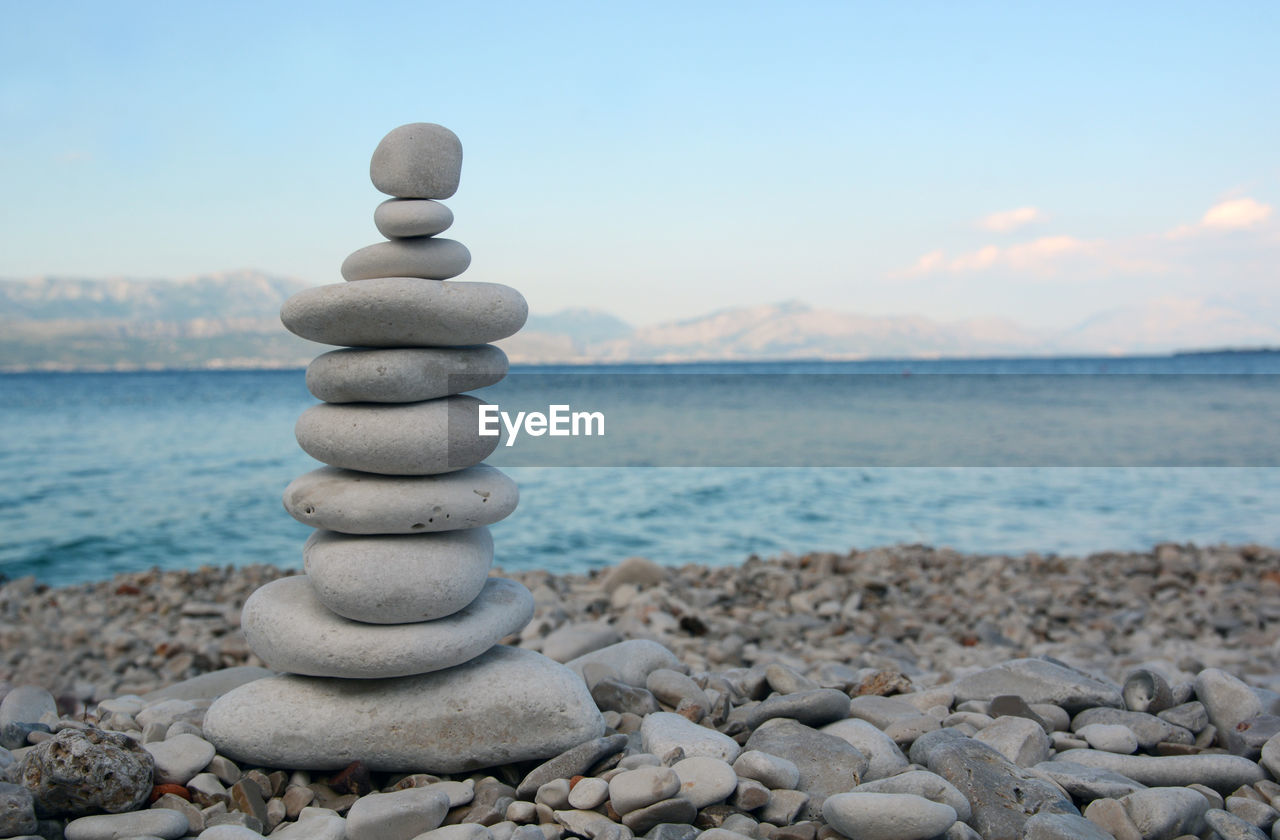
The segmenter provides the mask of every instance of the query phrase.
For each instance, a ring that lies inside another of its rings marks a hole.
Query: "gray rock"
[[[24,787],[0,781],[0,837],[13,837],[35,833],[38,823],[34,808],[34,801],[31,793]]]
[[[347,815],[346,835],[349,840],[411,840],[420,834],[438,828],[446,816],[449,806],[449,797],[442,791],[425,788],[410,788],[390,793],[375,793],[361,797],[351,807]]]
[[[811,797],[803,812],[803,819],[814,819],[821,815],[823,802],[828,796],[849,791],[860,783],[869,765],[868,759],[857,749],[842,739],[816,730],[790,719],[776,718],[761,725],[750,737],[744,747],[748,750],[756,750],[789,760],[798,768],[800,777],[796,788]]]
[[[1137,735],[1128,727],[1118,724],[1092,723],[1079,728],[1076,732],[1093,749],[1122,754],[1131,754],[1137,751],[1139,745]]]
[[[641,735],[644,751],[664,759],[677,748],[682,749],[685,757],[705,756],[732,762],[739,755],[740,747],[732,738],[717,731],[694,723],[679,714],[668,712],[656,712],[645,717],[641,727]]]
[[[634,686],[644,686],[650,673],[660,668],[678,669],[682,667],[678,658],[670,651],[659,643],[642,639],[632,639],[613,644],[578,657],[565,664],[581,676],[586,665],[599,663],[609,667],[617,679]]]
[[[698,809],[726,800],[733,794],[738,784],[738,777],[732,766],[723,760],[702,756],[695,756],[677,762],[670,768],[679,776],[680,786],[678,795],[692,803]]]
[[[209,764],[216,752],[214,746],[204,739],[191,734],[180,734],[174,737],[161,741],[144,744],[144,749],[150,752],[155,762],[154,780],[156,784],[173,784],[184,785]]]
[[[642,834],[651,830],[659,825],[677,823],[692,823],[697,814],[697,810],[692,802],[680,797],[675,797],[634,810],[622,817],[623,824],[634,833]]]
[[[1225,809],[1230,813],[1264,830],[1269,830],[1276,822],[1280,815],[1279,811],[1266,802],[1239,795],[1234,795],[1226,798],[1225,803]]]
[[[593,699],[600,710],[635,714],[642,717],[661,710],[657,701],[650,692],[643,688],[632,686],[617,680],[605,678],[597,681],[589,687]]]
[[[783,789],[795,789],[799,783],[800,773],[796,764],[788,759],[757,750],[742,751],[732,765],[735,773],[741,777],[758,781],[770,790]]]
[[[493,560],[493,540],[487,527],[406,535],[348,535],[330,531],[315,531],[303,548],[304,567],[316,596],[326,608],[350,620],[376,624],[395,624],[430,621],[457,613],[471,603],[485,586]]]
[[[263,835],[246,827],[229,824],[221,824],[207,828],[199,834],[198,840],[261,840]]]
[[[1072,729],[1079,734],[1083,727],[1094,724],[1115,725],[1122,725],[1133,733],[1138,747],[1145,749],[1151,749],[1161,742],[1188,744],[1194,743],[1194,735],[1187,729],[1150,714],[1112,709],[1099,708],[1082,711],[1074,717],[1071,724]]]
[[[967,821],[971,818],[971,807],[967,799],[950,782],[934,773],[924,770],[910,770],[893,776],[861,784],[854,788],[852,792],[911,794],[950,806],[956,812],[958,820]]]
[[[452,196],[458,188],[462,159],[462,146],[456,135],[445,127],[431,123],[411,123],[396,128],[382,138],[371,157],[370,177],[375,188],[384,193],[399,198],[443,199]]]
[[[643,767],[618,773],[609,780],[609,797],[611,806],[620,815],[625,815],[630,812],[673,797],[680,791],[681,781],[678,775],[672,768],[660,766],[656,767]]]
[[[1116,799],[1103,798],[1093,801],[1084,809],[1084,815],[1087,820],[1099,827],[1116,840],[1143,840],[1142,836],[1128,815],[1123,805]]]
[[[1183,786],[1199,782],[1221,792],[1229,792],[1242,785],[1251,784],[1265,777],[1264,771],[1255,763],[1238,756],[1209,754],[1164,756],[1122,755],[1087,749],[1076,749],[1056,754],[1055,759],[1113,771],[1148,786]]]
[[[1122,690],[1122,695],[1126,708],[1131,711],[1144,712],[1154,714],[1169,708],[1173,705],[1173,693],[1167,678],[1161,673],[1153,669],[1141,668],[1131,672],[1126,676]]]
[[[346,820],[335,814],[320,814],[300,819],[297,823],[282,825],[271,833],[271,840],[347,840],[346,827]]]
[[[626,558],[617,565],[605,571],[600,580],[601,588],[610,595],[619,587],[628,582],[640,588],[657,585],[662,582],[664,574],[663,568],[647,558],[634,556]]]
[[[144,695],[141,699],[147,703],[153,703],[168,699],[187,700],[213,699],[231,690],[254,680],[274,675],[274,671],[256,666],[235,666],[205,673],[155,690]]]
[[[1273,778],[1280,779],[1280,734],[1268,740],[1263,746],[1260,752],[1260,762],[1271,774]]]
[[[707,710],[711,709],[711,702],[705,691],[687,675],[671,669],[661,668],[652,672],[647,676],[645,686],[659,701],[674,708],[686,701]]]
[[[757,813],[761,821],[776,825],[783,826],[792,824],[808,811],[810,803],[810,795],[800,790],[788,789],[777,789],[770,792],[769,802]]]
[[[949,806],[910,794],[859,792],[850,792],[830,796],[824,802],[822,812],[828,824],[847,837],[863,840],[926,840],[945,832],[956,820],[956,811]]]
[[[969,736],[965,733],[952,727],[946,727],[925,734],[912,743],[908,753],[909,760],[914,764],[922,766],[927,765],[929,757],[933,750],[946,743],[956,740],[969,740]]]
[[[622,641],[622,637],[614,627],[597,622],[584,622],[582,623],[568,623],[558,628],[543,639],[541,650],[543,654],[558,662],[568,662],[578,657]]]
[[[1033,815],[1027,819],[1023,829],[1022,840],[1116,840],[1112,835],[1082,816],[1063,814],[1042,813]]]
[[[572,787],[567,798],[567,803],[570,808],[581,810],[591,810],[597,808],[609,799],[609,782],[602,778],[582,778],[577,784]]]
[[[546,782],[538,788],[534,798],[536,804],[548,807],[557,810],[569,809],[569,796],[571,792],[571,784],[569,779],[559,778]]]
[[[1051,744],[1043,726],[1034,720],[1025,717],[1001,716],[973,736],[975,740],[993,747],[1013,763],[1021,767],[1030,767],[1048,759],[1051,752]]]
[[[576,775],[582,775],[599,762],[616,754],[626,748],[628,741],[627,735],[616,734],[608,736],[599,737],[577,745],[538,766],[529,772],[517,787],[517,796],[523,800],[531,800],[540,786],[556,778],[570,778]]]
[[[1209,807],[1208,801],[1198,792],[1182,787],[1154,787],[1129,794],[1120,800],[1133,824],[1144,837],[1175,837],[1185,834],[1198,834],[1203,830],[1205,813]]]
[[[285,327],[301,337],[321,343],[349,347],[450,347],[486,344],[510,336],[520,329],[528,316],[527,303],[516,290],[498,284],[474,282],[426,282],[417,278],[379,278],[352,283],[333,284],[305,289],[289,298],[282,307],[281,319]]]
[[[328,352],[314,359],[307,368],[306,385],[313,395],[328,403],[404,403],[428,400],[482,388],[500,381],[507,374],[509,363],[504,352],[492,344],[475,347],[439,348],[432,347],[367,349],[345,348]]]
[[[490,828],[473,823],[447,825],[418,835],[411,840],[494,840],[494,833]],[[348,838],[352,837],[349,832]]]
[[[58,720],[57,704],[52,695],[42,687],[30,685],[24,685],[11,689],[0,701],[0,728],[13,723],[28,724],[40,723],[51,725]]]
[[[124,735],[100,730],[67,729],[55,734],[53,738],[32,747],[24,756],[11,779],[33,793],[38,816],[78,816],[101,812],[115,813],[132,810],[144,802],[152,790],[154,761],[150,753]]]
[[[341,273],[345,280],[357,282],[370,279],[394,277],[408,277],[432,280],[446,280],[462,274],[470,264],[471,257],[467,248],[455,240],[431,237],[427,238],[399,239],[375,243],[351,253],[342,263]]]
[[[313,527],[348,534],[415,534],[476,528],[504,519],[516,508],[519,495],[515,482],[498,470],[484,463],[466,469],[432,476],[387,476],[326,467],[299,476],[284,491],[284,507],[295,519]]]
[[[474,466],[493,453],[500,438],[479,435],[479,410],[482,402],[468,395],[455,395],[425,402],[394,405],[357,404],[351,405],[318,404],[305,411],[295,424],[295,436],[302,449],[318,460],[335,467],[387,475],[434,475]]]
[[[983,837],[1020,837],[1027,818],[1036,813],[1080,814],[1072,803],[1055,785],[1036,777],[1031,771],[1016,766],[993,748],[968,738],[941,738],[928,752],[928,769],[946,779],[970,802],[972,812],[969,822]]]
[[[378,205],[374,212],[374,223],[380,233],[389,238],[399,238],[431,236],[441,233],[450,227],[454,218],[452,211],[446,206],[436,201],[419,199],[401,199],[391,198]]]
[[[951,686],[959,703],[968,700],[988,700],[1003,694],[1019,695],[1028,703],[1046,703],[1060,706],[1071,713],[1097,706],[1123,708],[1120,686],[1055,661],[1040,659],[1018,659],[1009,661],[959,680]]]
[[[751,709],[747,722],[748,727],[754,729],[767,720],[775,718],[791,718],[814,728],[849,717],[850,699],[844,692],[836,689],[817,688],[770,697]]]
[[[1194,682],[1196,699],[1203,703],[1211,723],[1220,732],[1228,732],[1241,722],[1263,713],[1262,703],[1257,694],[1245,683],[1224,671],[1216,668],[1206,668],[1197,675]]]
[[[1118,799],[1135,791],[1145,789],[1146,786],[1118,773],[1069,761],[1051,760],[1035,765],[1034,770],[1048,776],[1076,799],[1087,801],[1104,798]]]
[[[907,702],[889,697],[874,695],[866,695],[853,698],[849,705],[849,717],[865,720],[871,723],[900,745],[910,744],[925,733],[937,730],[940,725],[937,718],[924,714]]]
[[[1212,809],[1205,812],[1204,817],[1204,823],[1222,840],[1269,840],[1269,835],[1257,827],[1225,811],[1217,809]]]
[[[690,825],[667,823],[661,823],[649,830],[644,836],[648,840],[695,840],[700,834],[699,830]]]
[[[338,769],[358,759],[374,771],[449,773],[553,756],[603,734],[604,725],[582,682],[561,666],[531,651],[499,646],[477,658],[445,671],[397,679],[364,681],[316,679],[289,675],[257,681],[219,698],[206,714],[205,733],[224,755],[257,765],[306,769]]]
[[[1176,726],[1187,729],[1193,733],[1198,733],[1209,725],[1208,714],[1203,704],[1198,701],[1192,701],[1162,711],[1156,714],[1158,718]]]
[[[822,732],[840,738],[853,746],[866,756],[869,763],[863,775],[865,781],[881,779],[898,774],[907,769],[909,762],[906,756],[894,741],[883,732],[867,721],[858,719],[839,720],[821,728]],[[782,785],[788,787],[794,785]]]
[[[187,833],[189,826],[187,818],[180,812],[164,809],[155,809],[124,813],[82,817],[69,822],[64,831],[65,840],[118,840],[143,836],[151,836],[172,840],[183,837]]]
[[[400,625],[373,625],[348,620],[328,611],[314,594],[307,576],[292,576],[274,580],[255,591],[245,603],[241,623],[249,645],[270,667],[293,674],[368,679],[414,675],[447,668],[469,661],[527,624],[533,613],[533,598],[526,588],[515,581],[502,578],[488,578],[480,595],[463,610],[435,621]]]
[[[1280,733],[1280,715],[1263,714],[1242,721],[1226,733],[1227,748],[1234,754],[1256,759],[1267,742]]]
[[[747,812],[756,810],[766,805],[770,797],[770,790],[764,785],[752,779],[738,777],[736,786],[729,802],[733,807]]]

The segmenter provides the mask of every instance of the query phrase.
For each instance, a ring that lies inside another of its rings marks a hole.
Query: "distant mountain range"
[[[531,316],[522,332],[500,343],[514,363],[664,362],[668,361],[979,357],[1088,354],[1158,354],[1199,348],[1280,346],[1280,322],[1266,306],[1183,299],[1166,299],[1100,313],[1066,331],[1036,331],[996,318],[943,322],[915,316],[875,317],[813,307],[797,302],[725,309],[695,318],[638,328],[610,313],[585,308]],[[282,301],[309,284],[250,270],[174,280],[43,278],[0,281],[0,371],[45,370],[121,370],[191,368],[301,368],[324,348],[288,333],[277,320]]]

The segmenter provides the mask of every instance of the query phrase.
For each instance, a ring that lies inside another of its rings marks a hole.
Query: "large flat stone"
[[[970,700],[990,700],[1001,695],[1017,695],[1029,704],[1042,703],[1057,705],[1071,713],[1098,706],[1124,708],[1120,686],[1061,663],[1042,659],[1018,659],[1005,662],[957,681],[951,687],[958,702]]]
[[[242,627],[250,647],[270,668],[295,674],[363,679],[372,679],[419,674],[453,667],[481,654],[504,637],[524,627],[532,616],[535,602],[526,588],[512,579],[489,578],[479,596],[463,610],[444,618],[415,624],[375,625],[348,620],[326,609],[315,594],[306,575],[281,578],[259,588],[247,599],[242,614]]]
[[[580,678],[562,666],[532,651],[498,646],[476,659],[445,671],[400,679],[360,681],[284,676],[257,681],[221,697],[208,711],[203,731],[221,753],[247,765],[321,770],[340,768],[358,759],[374,771],[450,773],[554,756],[603,734],[604,724]]]
[[[507,286],[492,283],[431,281],[417,278],[394,277],[312,287],[290,297],[281,308],[281,319],[286,328],[307,340],[348,347],[422,347],[484,345],[516,333],[524,323],[528,315],[527,303],[519,292]]]
[[[348,535],[326,530],[315,531],[304,546],[304,567],[317,597],[328,609],[347,619],[377,624],[396,624],[435,620],[456,613],[474,600],[484,586],[493,561],[494,543],[487,527],[410,535]]]
[[[426,237],[383,241],[360,249],[347,256],[341,267],[341,274],[348,282],[389,277],[411,277],[424,279],[445,280],[460,275],[469,266],[471,258],[467,248],[453,239]]]
[[[756,750],[791,761],[799,769],[800,777],[796,788],[811,797],[803,812],[803,819],[815,819],[821,816],[823,803],[828,796],[850,791],[860,783],[869,765],[867,757],[859,750],[844,740],[833,735],[821,732],[791,719],[775,718],[760,725],[747,740],[744,750]]]
[[[1071,749],[1056,754],[1053,759],[1111,771],[1145,785],[1156,787],[1184,786],[1199,782],[1225,795],[1244,785],[1249,785],[1266,778],[1266,772],[1256,763],[1240,756],[1216,754],[1172,755],[1167,756],[1123,755],[1090,749]]]
[[[387,403],[417,402],[486,387],[500,381],[508,372],[509,362],[502,350],[491,344],[475,347],[426,348],[340,349],[323,354],[312,361],[306,372],[306,386],[317,399],[332,403],[368,402]]]
[[[517,484],[502,472],[484,463],[463,470],[430,476],[388,476],[326,467],[301,475],[286,488],[283,498],[285,508],[296,520],[313,527],[349,534],[416,534],[467,529],[488,525],[505,518],[516,508],[519,496]]]
[[[304,411],[295,424],[295,436],[302,449],[317,460],[335,467],[387,475],[430,475],[454,471],[475,465],[493,453],[500,437],[479,435],[479,407],[484,403],[468,395],[456,395],[435,400],[398,405],[355,404],[351,405],[318,404]]]

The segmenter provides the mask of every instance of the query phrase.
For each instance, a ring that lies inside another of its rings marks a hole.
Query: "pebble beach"
[[[217,695],[268,674],[239,629],[240,610],[255,588],[295,572],[265,566],[141,572],[54,590],[24,578],[0,586],[0,773],[0,837],[297,837],[510,840],[647,837],[676,840],[863,838],[1271,837],[1280,800],[1280,550],[1265,547],[1160,545],[1147,552],[1076,557],[967,555],[921,545],[747,560],[736,566],[667,568],[638,557],[588,575],[506,572],[534,594],[534,619],[502,644],[541,652],[580,676],[604,719],[606,731],[550,758],[461,771],[378,772],[357,761],[340,768],[256,767],[219,755],[203,734],[204,713]]]

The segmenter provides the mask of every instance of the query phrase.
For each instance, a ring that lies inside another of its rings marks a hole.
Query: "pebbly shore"
[[[968,555],[921,545],[746,561],[737,566],[665,568],[638,557],[590,574],[502,572],[533,592],[534,619],[502,644],[539,651],[577,673],[605,718],[606,733],[545,762],[528,761],[464,772],[375,773],[357,761],[343,768],[250,767],[218,754],[203,734],[204,713],[215,696],[265,674],[239,628],[240,610],[255,588],[296,572],[262,566],[141,572],[54,590],[22,578],[0,589],[0,837],[326,837],[455,840],[622,840],[639,835],[661,840],[816,840],[822,838],[1280,837],[1280,715],[1280,549],[1161,545],[1148,552],[1069,557]]]

